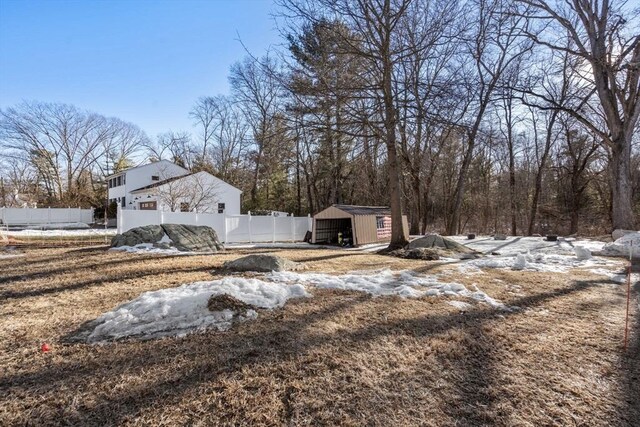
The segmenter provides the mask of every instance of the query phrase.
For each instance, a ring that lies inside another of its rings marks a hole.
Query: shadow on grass
[[[68,266],[56,268],[48,268],[48,266],[56,260],[49,258],[38,261],[42,264],[42,267],[29,266],[32,268],[38,268],[40,270],[24,274],[15,274],[7,276],[0,276],[0,284],[16,281],[23,281],[42,278],[53,277],[62,274],[68,274],[83,270],[92,270],[99,268],[114,266],[122,266],[130,264],[134,264],[152,260],[161,260],[175,258],[181,258],[186,255],[152,255],[130,254],[130,257],[110,260],[100,260],[90,263],[76,263]],[[59,258],[68,260],[68,257],[63,257]],[[191,256],[199,256],[197,255],[188,255]]]
[[[33,297],[37,297],[55,294],[62,292],[80,290],[112,282],[135,279],[162,274],[201,272],[212,270],[210,266],[200,266],[180,268],[170,268],[162,265],[155,269],[144,268],[144,271],[138,271],[129,273],[119,274],[115,276],[108,276],[98,279],[84,280],[60,286],[45,288],[39,288],[21,291],[14,291],[8,290],[0,292],[0,299],[15,299]]]
[[[462,350],[467,359],[460,367],[462,379],[453,386],[458,391],[445,410],[452,419],[457,419],[464,425],[486,425],[491,423],[486,414],[496,403],[498,384],[490,346],[482,330],[483,324],[490,320],[508,321],[510,317],[519,315],[520,311],[501,311],[490,308],[478,309],[465,313],[431,315],[419,313],[412,318],[392,321],[382,320],[372,312],[368,324],[358,329],[324,334],[309,333],[308,328],[315,323],[335,316],[355,306],[376,300],[358,293],[356,297],[319,307],[314,299],[298,300],[293,304],[310,304],[309,309],[286,315],[275,311],[253,327],[240,328],[234,333],[208,333],[183,339],[160,340],[132,348],[132,352],[120,352],[115,358],[100,348],[101,357],[91,357],[79,362],[67,362],[61,358],[37,372],[6,377],[0,390],[7,393],[38,387],[39,391],[53,393],[62,385],[67,389],[75,387],[88,378],[104,376],[111,377],[143,375],[161,366],[171,366],[171,374],[114,390],[100,392],[100,399],[93,399],[74,408],[63,421],[67,424],[123,424],[143,411],[158,405],[166,406],[179,403],[185,393],[203,384],[259,366],[286,361],[294,363],[320,346],[340,344],[345,349],[363,349],[374,340],[399,336],[420,337],[432,337],[454,329],[462,329],[472,343],[485,342]],[[509,303],[523,310],[557,298],[576,293],[608,281],[577,281],[571,286],[517,299]],[[288,409],[283,417],[293,417],[292,411]],[[631,386],[630,392],[637,390],[637,382]],[[292,423],[293,419],[285,419],[282,424]]]
[[[630,304],[636,307],[631,307],[631,313],[635,312],[635,321],[631,317],[630,336],[630,341],[626,352],[621,359],[622,393],[621,399],[627,411],[626,426],[631,427],[637,427],[640,422],[640,280],[633,285],[633,290]],[[638,266],[637,263],[634,267]]]

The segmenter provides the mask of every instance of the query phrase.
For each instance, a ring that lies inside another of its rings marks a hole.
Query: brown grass
[[[27,257],[0,261],[0,425],[381,425],[474,426],[637,425],[640,418],[640,344],[636,303],[632,309],[634,330],[631,349],[626,355],[620,348],[624,322],[624,288],[587,273],[549,274],[496,271],[464,278],[453,271],[449,276],[468,285],[474,283],[492,296],[522,310],[502,313],[477,303],[469,312],[460,313],[443,298],[405,299],[385,297],[373,298],[356,292],[312,290],[313,298],[290,301],[283,309],[261,312],[259,320],[236,325],[230,332],[207,332],[186,337],[139,342],[133,341],[97,346],[66,343],[65,338],[83,324],[142,292],[219,276],[222,263],[251,251],[235,251],[212,256],[174,257],[107,253],[104,246],[83,248],[25,249]],[[410,268],[426,273],[447,269],[437,263],[334,250],[281,250],[277,254],[306,263],[311,271],[341,272],[386,267],[394,269]],[[39,351],[41,342],[49,342],[52,350],[46,354]]]

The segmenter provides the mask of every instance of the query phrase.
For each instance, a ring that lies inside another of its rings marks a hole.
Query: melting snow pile
[[[480,268],[506,268],[514,270],[521,270],[543,272],[552,272],[563,273],[573,268],[588,268],[600,266],[618,265],[617,262],[599,258],[592,258],[587,249],[576,247],[576,255],[549,254],[528,252],[511,255],[482,258],[470,261],[458,267],[462,272],[476,271]]]
[[[338,276],[316,273],[275,272],[265,274],[261,279],[237,277],[231,277],[220,280],[193,283],[174,288],[148,292],[110,312],[104,314],[91,323],[93,330],[78,337],[92,343],[131,337],[147,339],[168,336],[179,336],[208,328],[215,328],[221,331],[229,329],[234,322],[257,318],[258,314],[252,309],[241,312],[228,309],[210,312],[206,304],[212,295],[226,294],[254,307],[267,309],[282,307],[290,298],[311,297],[304,286],[321,288],[355,290],[368,293],[375,296],[398,295],[402,297],[445,296],[470,298],[499,309],[512,310],[499,301],[492,298],[476,287],[471,290],[459,283],[442,283],[434,276],[425,276],[405,271],[395,272],[388,270],[370,272],[357,272]],[[449,301],[457,308],[464,310],[472,306],[462,301]]]
[[[601,267],[617,267],[621,264],[617,261],[592,256],[592,250],[598,254],[606,246],[603,242],[562,238],[555,242],[550,242],[540,238],[526,237],[512,237],[505,241],[495,241],[491,239],[479,239],[475,241],[464,242],[470,247],[488,254],[496,252],[500,255],[490,255],[461,264],[458,268],[463,273],[480,273],[482,268],[501,268],[522,271],[528,271],[564,273],[574,268],[587,268],[600,275],[604,271],[608,271],[607,276],[612,276],[612,272]]]
[[[280,284],[256,279],[236,278],[226,278],[221,280],[188,284],[179,287],[144,293],[137,298],[99,317],[92,324],[97,325],[87,339],[88,343],[130,337],[155,338],[166,336],[180,336],[192,332],[209,328],[215,328],[222,331],[230,328],[234,320],[240,321],[257,317],[257,312],[248,309],[245,313],[237,313],[231,310],[211,312],[207,307],[208,299],[213,295],[226,294],[254,307],[268,309],[283,306],[288,299],[309,296],[303,286]]]
[[[333,276],[329,274],[315,273],[306,273],[282,272],[269,274],[270,279],[282,283],[298,283],[328,289],[340,289],[364,292],[375,296],[388,295],[396,295],[408,298],[419,298],[425,296],[456,296],[469,297],[486,303],[494,307],[503,307],[504,305],[477,289],[471,293],[462,283],[442,283],[434,276],[420,276],[409,271],[394,272],[388,269],[371,272],[355,272],[338,276]]]
[[[623,236],[611,243],[605,245],[602,250],[603,255],[623,257],[629,258],[630,254],[632,258],[640,258],[640,232],[632,232]]]
[[[270,279],[283,283],[299,283],[321,288],[351,290],[365,292],[375,296],[395,295],[403,297],[416,298],[427,296],[450,296],[467,297],[490,305],[496,308],[506,308],[502,303],[492,298],[477,288],[471,291],[462,284],[453,282],[447,283],[438,281],[437,276],[427,275],[421,275],[408,271],[394,272],[388,269],[371,272],[357,272],[336,276],[319,273],[274,272],[270,274]]]
[[[57,229],[58,224],[53,224],[47,229],[28,229],[16,231],[0,231],[0,234],[4,234],[15,237],[63,237],[86,236],[112,236],[116,234],[116,229],[93,229],[89,228],[85,229]],[[57,227],[54,230],[53,227]]]

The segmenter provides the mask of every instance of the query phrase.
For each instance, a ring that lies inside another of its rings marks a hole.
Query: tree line
[[[638,12],[625,2],[606,0],[545,1],[541,0],[279,0],[278,12],[284,47],[240,60],[229,69],[230,94],[198,98],[189,114],[194,124],[192,131],[168,132],[152,141],[133,125],[61,105],[26,104],[0,112],[0,141],[11,159],[2,168],[3,179],[15,187],[28,185],[51,203],[99,203],[104,186],[101,177],[133,162],[142,152],[150,160],[169,159],[194,171],[207,170],[243,190],[243,210],[282,210],[306,215],[335,203],[391,206],[393,245],[402,245],[401,214],[408,215],[411,232],[479,232],[593,234],[616,228],[635,228],[640,207],[640,145],[637,134],[640,111],[640,41]]]

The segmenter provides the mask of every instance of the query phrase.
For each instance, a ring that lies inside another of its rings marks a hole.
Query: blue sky
[[[153,138],[159,133],[169,130],[192,130],[188,113],[198,96],[228,93],[228,70],[231,65],[245,56],[244,48],[237,40],[239,36],[252,54],[261,55],[271,46],[281,43],[271,13],[276,9],[271,0],[42,0],[0,0],[0,109],[28,100],[68,103],[109,116],[115,116],[138,125]]]

